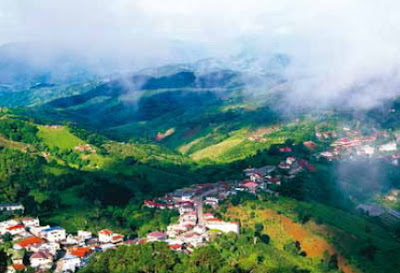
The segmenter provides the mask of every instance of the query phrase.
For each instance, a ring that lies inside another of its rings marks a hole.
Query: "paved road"
[[[218,189],[212,189],[200,195],[195,197],[193,201],[194,201],[195,209],[197,213],[198,223],[198,225],[200,225],[204,226],[206,221],[205,220],[203,210],[203,198],[206,196],[217,193],[218,191]]]

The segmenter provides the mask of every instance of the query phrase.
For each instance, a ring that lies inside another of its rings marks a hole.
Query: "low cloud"
[[[295,1],[223,0],[182,1],[178,0],[139,0],[135,1],[121,0],[84,0],[1,0],[0,5],[0,44],[16,42],[35,42],[41,44],[42,50],[29,53],[40,63],[58,52],[73,51],[78,53],[89,61],[99,65],[98,69],[107,69],[103,64],[111,62],[121,69],[138,69],[150,66],[157,66],[169,63],[188,62],[208,57],[219,57],[235,56],[245,53],[261,60],[277,52],[287,54],[292,61],[284,74],[290,82],[290,91],[286,99],[293,107],[299,104],[323,106],[343,102],[352,107],[370,108],[385,100],[399,95],[398,84],[399,80],[398,67],[400,60],[400,5],[398,1],[385,0],[378,2],[370,0],[340,0],[334,1],[302,0]]]

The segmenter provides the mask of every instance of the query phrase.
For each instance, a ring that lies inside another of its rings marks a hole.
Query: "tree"
[[[201,247],[195,250],[190,258],[193,264],[205,270],[205,272],[215,272],[217,271],[219,267],[221,267],[222,258],[220,252],[214,247],[209,245],[207,246]]]
[[[11,242],[13,237],[9,232],[6,232],[2,237],[3,241],[6,242]]]

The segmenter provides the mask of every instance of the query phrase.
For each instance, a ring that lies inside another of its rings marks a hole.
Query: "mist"
[[[287,105],[295,107],[299,105],[323,107],[334,104],[363,109],[369,109],[399,95],[400,31],[400,3],[396,1],[345,0],[331,1],[301,0],[264,1],[250,0],[245,2],[236,0],[198,1],[163,0],[114,1],[98,0],[83,1],[73,0],[1,0],[0,5],[0,44],[26,43],[37,45],[22,56],[39,66],[66,52],[89,64],[96,73],[109,73],[117,71],[132,71],[174,63],[191,62],[205,58],[222,58],[227,61],[246,55],[257,61],[249,65],[255,74],[262,72],[267,58],[276,53],[285,54],[290,58],[290,63],[283,73],[290,86],[284,97]]]

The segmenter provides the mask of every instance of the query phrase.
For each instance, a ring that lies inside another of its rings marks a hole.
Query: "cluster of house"
[[[287,155],[277,166],[269,165],[259,168],[248,168],[244,170],[244,174],[247,178],[240,182],[236,189],[236,190],[241,191],[246,191],[254,193],[258,190],[261,190],[273,193],[271,185],[281,185],[282,180],[289,180],[294,178],[299,173],[305,170],[312,172],[316,172],[316,168],[306,160],[291,155]],[[280,150],[281,153],[286,153],[290,154],[292,151],[292,147],[281,147]]]
[[[350,159],[355,156],[372,157],[389,159],[393,165],[399,165],[400,154],[397,154],[397,143],[389,135],[386,131],[372,130],[372,133],[366,136],[363,135],[361,129],[351,129],[348,127],[343,127],[343,129],[336,132],[331,131],[323,132],[316,132],[317,139],[321,141],[330,142],[331,148],[319,153],[319,157],[325,158],[331,161],[331,160],[338,159],[346,155]]]
[[[240,225],[238,222],[228,222],[218,218],[209,213],[203,213],[203,208],[205,204],[216,208],[220,202],[232,194],[236,194],[235,187],[235,183],[223,182],[218,182],[211,184],[203,184],[193,185],[191,188],[179,189],[161,198],[153,200],[146,200],[143,205],[150,208],[167,209],[177,209],[179,212],[179,219],[177,223],[172,223],[168,226],[166,231],[154,231],[149,233],[146,238],[138,239],[136,243],[140,243],[156,241],[162,241],[167,243],[171,249],[188,253],[192,252],[194,248],[206,244],[210,239],[211,233],[220,232],[230,232],[239,233]]]
[[[94,148],[89,144],[81,144],[79,145],[74,147],[74,150],[81,152],[97,153],[96,152],[95,148]]]
[[[35,269],[35,273],[48,270],[59,273],[66,272],[74,272],[85,265],[93,253],[103,251],[110,248],[114,248],[124,243],[124,236],[105,229],[98,232],[98,237],[94,238],[91,232],[82,230],[78,231],[76,235],[68,234],[64,228],[60,227],[50,227],[49,225],[41,226],[38,218],[23,218],[19,219],[12,219],[0,222],[0,235],[4,241],[8,236],[12,243],[12,249],[8,249],[8,253],[11,257],[13,263],[8,268],[8,273],[20,272],[26,270],[28,266]]]

